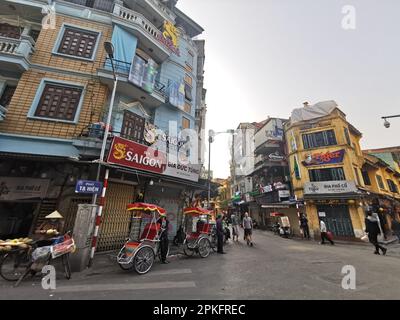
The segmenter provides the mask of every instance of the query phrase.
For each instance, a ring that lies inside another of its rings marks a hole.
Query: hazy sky
[[[305,100],[312,104],[325,100],[335,100],[352,124],[363,133],[362,148],[375,148],[399,145],[400,119],[393,119],[391,129],[385,129],[380,116],[400,114],[400,0],[183,0],[179,0],[178,7],[204,27],[205,31],[200,38],[206,39],[206,79],[208,112],[207,117],[207,129],[219,131],[237,127],[240,122],[261,121],[269,116],[288,118],[293,108],[301,107]],[[229,176],[229,139],[227,135],[219,135],[212,147],[211,167],[214,171],[214,176],[224,178]],[[342,21],[345,16],[342,10],[347,4],[356,8],[356,30],[346,30],[342,28]]]

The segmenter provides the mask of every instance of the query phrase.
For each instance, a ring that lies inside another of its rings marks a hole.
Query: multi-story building
[[[365,157],[360,147],[360,141],[362,134],[346,120],[346,116],[334,101],[328,101],[310,105],[306,102],[304,107],[293,110],[290,120],[285,124],[285,134],[288,145],[291,180],[295,194],[299,200],[305,201],[302,209],[308,216],[311,231],[315,236],[319,236],[319,218],[324,218],[328,227],[337,237],[348,238],[361,237],[364,233],[365,209],[384,191],[383,179],[391,180],[391,190],[398,190],[399,180],[397,171],[381,167],[380,159]],[[390,194],[395,200],[400,196],[395,192]]]
[[[204,158],[192,147],[197,145],[196,118],[205,121],[205,94],[203,90],[204,42],[195,42],[194,38],[202,33],[203,29],[175,6],[177,1],[141,0],[58,0],[49,5],[47,0],[6,0],[0,2],[0,181],[1,185],[0,206],[0,236],[27,236],[50,211],[57,209],[65,218],[66,229],[73,228],[78,204],[91,202],[93,196],[74,192],[77,180],[96,180],[98,164],[92,162],[98,159],[114,82],[113,63],[118,82],[113,108],[110,139],[107,148],[109,155],[106,166],[111,169],[98,245],[99,250],[116,249],[122,244],[128,232],[129,218],[125,205],[144,195],[144,201],[156,203],[167,209],[171,223],[170,237],[174,237],[182,208],[199,188],[198,159]],[[127,163],[114,156],[121,145],[136,154]],[[154,168],[154,157],[169,152],[168,161],[159,171]],[[114,54],[111,61],[102,45],[108,40],[114,45]],[[201,116],[195,116],[198,109],[202,110]]]
[[[253,190],[249,194],[249,210],[253,218],[258,220],[259,225],[265,227],[270,226],[274,222],[270,215],[277,212],[287,215],[295,233],[299,233],[298,226],[298,219],[295,200],[293,202],[293,195],[291,191],[289,167],[287,161],[287,153],[283,125],[288,120],[279,118],[268,118],[259,129],[255,132],[254,168],[249,175],[253,183]]]

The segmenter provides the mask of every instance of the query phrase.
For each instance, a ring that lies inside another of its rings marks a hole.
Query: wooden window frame
[[[20,39],[21,37],[22,31],[20,27],[7,23],[0,23],[0,36],[3,37],[13,39]],[[1,26],[8,26],[10,30],[13,28],[16,30],[18,30],[18,32],[14,33],[3,33],[1,30]]]
[[[190,125],[191,123],[190,119],[186,118],[187,117],[182,117],[182,129],[190,129]],[[186,120],[188,125],[189,126],[185,127],[184,123],[185,125],[185,122]]]
[[[82,60],[89,61],[93,61],[95,60],[102,34],[100,31],[91,29],[83,28],[79,26],[68,24],[63,24],[58,35],[55,45],[52,52],[55,56],[56,55],[69,58]],[[73,54],[66,53],[60,52],[61,47],[62,45],[68,29],[72,29],[76,30],[90,34],[96,34],[96,38],[92,50],[90,58]]]
[[[79,117],[85,97],[86,89],[86,85],[82,84],[78,84],[74,82],[63,81],[55,80],[47,78],[43,78],[37,90],[35,97],[28,113],[28,118],[37,120],[41,120],[59,122],[74,124],[78,124]],[[63,119],[56,117],[37,116],[37,109],[42,99],[43,94],[46,86],[50,84],[51,85],[65,87],[78,88],[81,90],[80,99],[75,110],[74,117],[72,120]]]
[[[15,93],[17,86],[11,85],[6,84],[3,91],[0,95],[0,105],[5,108],[7,109],[11,101],[13,96]],[[7,95],[11,95],[9,97],[5,96]],[[10,93],[11,92],[13,93]]]
[[[143,144],[144,140],[144,135],[145,125],[146,121],[145,118],[133,112],[128,110],[124,110],[124,112],[121,130],[121,137],[137,143]],[[126,130],[132,130],[133,132],[131,133],[123,132]],[[137,125],[140,121],[141,122],[140,127],[140,131],[136,129],[140,126]],[[126,126],[126,122],[129,120],[130,122],[130,126]]]

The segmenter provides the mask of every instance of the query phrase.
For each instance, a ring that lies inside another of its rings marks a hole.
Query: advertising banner
[[[169,159],[166,153],[159,151],[147,146],[139,144],[129,140],[118,137],[114,137],[113,143],[112,143],[107,161],[109,163],[119,165],[130,168],[137,169],[174,177],[197,182],[199,178],[200,170],[201,169],[200,165],[182,164],[176,162]]]
[[[46,197],[47,192],[49,184],[49,180],[47,179],[20,178],[14,177],[0,177],[0,200],[11,201],[16,200],[33,199],[37,198],[41,199]]]
[[[327,164],[331,164],[342,163],[344,158],[345,151],[344,149],[333,152],[319,153],[307,155],[306,160],[302,162],[304,166],[322,165]]]
[[[357,188],[354,181],[328,181],[324,182],[309,182],[305,183],[304,194],[329,194],[344,193],[348,193],[357,192]]]

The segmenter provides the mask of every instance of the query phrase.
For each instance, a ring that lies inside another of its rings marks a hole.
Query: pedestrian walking
[[[378,244],[378,237],[381,233],[380,223],[378,215],[370,210],[367,211],[367,216],[365,220],[365,223],[366,227],[365,231],[368,235],[368,238],[371,244],[375,245],[375,250],[374,254],[380,255],[379,249],[380,250],[381,250],[383,255],[385,255],[387,251],[387,249]]]
[[[253,224],[252,218],[249,215],[247,211],[243,220],[243,225],[245,241],[247,241],[247,245],[253,246],[252,236]]]
[[[160,242],[161,260],[163,264],[168,264],[169,262],[167,259],[168,251],[169,247],[168,232],[169,225],[169,221],[165,215],[163,215],[159,218],[158,223],[160,226],[161,230],[160,231]]]
[[[329,238],[327,232],[328,232],[327,229],[326,225],[322,218],[320,220],[320,224],[321,240],[321,244],[325,244],[325,240],[329,241],[332,244],[330,245],[334,245],[334,244],[333,240]]]
[[[309,229],[307,216],[306,218],[305,214],[302,214],[300,220],[300,226],[303,232],[303,238],[311,239],[310,238],[310,234]]]
[[[234,242],[236,237],[236,242],[239,242],[239,220],[235,214],[232,214],[231,216],[232,230],[233,240]]]
[[[223,219],[221,214],[219,214],[217,218],[216,226],[217,238],[217,253],[221,254],[225,254],[224,250],[223,249],[224,231],[223,224]]]

